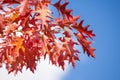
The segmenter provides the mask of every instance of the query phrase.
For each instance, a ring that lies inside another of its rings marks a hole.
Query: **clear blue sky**
[[[71,4],[68,6],[74,9],[74,15],[81,15],[81,19],[83,19],[85,20],[85,24],[90,24],[91,29],[93,29],[96,36],[94,39],[94,41],[95,41],[93,45],[96,49],[95,53],[96,55],[96,59],[89,58],[85,55],[80,55],[81,61],[76,63],[76,68],[74,69],[71,68],[71,69],[67,75],[62,79],[65,80],[120,80],[120,45],[120,23],[120,0],[68,0]]]

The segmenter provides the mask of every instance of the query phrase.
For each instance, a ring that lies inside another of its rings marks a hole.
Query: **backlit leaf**
[[[66,0],[59,0],[55,3],[52,2],[52,0],[1,0],[0,3],[0,69],[4,63],[8,72],[9,73],[13,72],[15,74],[19,73],[18,72],[18,71],[22,72],[23,67],[25,67],[34,73],[36,69],[37,63],[40,59],[42,57],[46,58],[46,56],[49,56],[49,60],[51,64],[61,67],[64,71],[66,62],[70,63],[74,68],[75,66],[75,62],[80,60],[79,57],[80,50],[77,48],[76,50],[76,46],[82,46],[83,50],[88,56],[95,57],[94,53],[95,49],[91,47],[92,41],[92,39],[95,35],[92,30],[89,30],[89,25],[85,26],[83,26],[83,20],[81,20],[78,23],[80,16],[74,16],[72,11],[74,11],[71,9],[66,8],[69,4],[70,3]],[[52,10],[51,7],[55,7],[53,8],[57,10]],[[56,15],[58,16],[53,16]]]

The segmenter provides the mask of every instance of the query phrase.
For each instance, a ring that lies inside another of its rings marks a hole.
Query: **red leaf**
[[[92,33],[92,30],[88,30],[89,25],[88,25],[84,27],[82,26],[83,24],[83,20],[81,21],[80,22],[78,25],[72,27],[75,28],[77,30],[83,35],[85,34],[86,35],[90,38],[91,38],[96,35]]]
[[[29,11],[29,0],[23,0],[20,5],[19,7],[18,5],[19,9],[20,15],[25,15],[25,13]]]
[[[19,2],[15,0],[3,0],[2,4],[6,4],[7,3],[11,5],[12,4],[19,4]]]
[[[73,67],[75,67],[75,61],[79,61],[79,57],[78,53],[80,53],[79,50],[75,49],[75,46],[80,44],[85,52],[90,56],[95,57],[94,51],[95,49],[91,47],[92,42],[88,38],[92,39],[95,35],[94,33],[93,35],[92,30],[87,29],[90,26],[83,26],[83,20],[78,23],[80,16],[73,16],[72,11],[72,9],[68,9],[67,6],[70,3],[66,0],[59,0],[58,2],[54,3],[53,4],[51,0],[1,0],[0,5],[0,68],[4,63],[6,66],[7,71],[8,69],[8,73],[14,72],[16,75],[18,71],[22,72],[23,66],[25,67],[34,73],[36,69],[37,63],[40,59],[42,57],[46,58],[46,55],[49,55],[49,59],[52,64],[57,66],[58,64],[64,71],[65,65],[65,61],[68,61],[68,63],[72,64]],[[58,11],[58,15],[56,18],[54,15],[56,12],[48,7],[51,6],[55,7]],[[74,30],[78,30],[77,31],[74,36]]]
[[[75,34],[75,35],[77,38],[77,39],[82,46],[85,53],[86,51],[89,57],[90,56],[91,56],[95,58],[95,54],[94,53],[95,49],[90,46],[91,42],[87,41],[81,34],[80,32],[79,34]]]

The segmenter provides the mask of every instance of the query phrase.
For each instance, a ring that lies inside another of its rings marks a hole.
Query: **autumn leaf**
[[[96,35],[92,33],[92,30],[88,30],[89,25],[88,25],[84,27],[83,26],[83,20],[79,22],[81,23],[78,24],[78,26],[73,26],[75,29],[79,31],[82,35],[86,34],[89,38],[91,38]]]
[[[94,59],[95,55],[94,53],[95,49],[91,45],[93,41],[92,40],[95,35],[92,30],[89,30],[89,25],[83,26],[83,20],[79,20],[80,16],[74,16],[73,14],[73,10],[68,8],[69,2],[66,0],[59,0],[55,3],[50,0],[1,0],[0,5],[0,69],[4,63],[8,72],[8,73],[12,73],[16,74],[20,71],[21,73],[24,66],[25,67],[34,73],[35,69],[36,71],[37,62],[41,60],[39,59],[43,56],[45,60],[47,55],[48,57],[49,55],[49,62],[56,66],[58,66],[64,70],[65,68],[66,61],[74,67],[75,67],[76,61],[80,61],[79,57],[81,52],[80,50],[75,48],[76,45],[82,47],[84,52],[85,53],[89,56],[93,57]],[[50,9],[50,7],[54,7],[55,10]],[[53,15],[58,15],[56,16]]]
[[[95,58],[94,51],[96,50],[89,45],[93,42],[88,41],[79,33],[77,34],[74,35],[78,38],[77,39],[82,46],[85,53],[86,51],[88,55],[89,56],[93,56],[91,57]]]
[[[43,7],[35,11],[37,14],[38,12],[38,17],[37,15],[36,19],[40,19],[42,25],[44,26],[45,25],[46,27],[47,23],[48,21],[49,23],[49,18],[52,18],[51,14],[52,12],[51,11],[47,9],[47,7],[43,5]]]
[[[27,12],[28,9],[29,11],[28,6],[29,8],[29,2],[28,4],[29,0],[23,0],[20,5],[19,8],[20,6],[19,13],[20,11],[20,15],[24,15],[26,11]]]
[[[21,48],[24,53],[25,51],[25,49],[23,45],[23,38],[16,37],[13,42],[10,43],[10,46],[15,46],[12,52],[13,56],[15,55],[19,56],[19,51]]]
[[[2,4],[6,4],[6,3],[11,5],[12,4],[19,4],[19,2],[15,0],[2,0]]]

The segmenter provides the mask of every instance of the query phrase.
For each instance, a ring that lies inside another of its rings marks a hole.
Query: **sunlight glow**
[[[5,70],[5,65],[4,67],[0,69],[0,80],[61,80],[63,76],[66,76],[64,75],[68,72],[69,68],[67,65],[66,68],[64,71],[59,67],[53,66],[53,65],[49,63],[48,56],[45,61],[44,61],[43,57],[40,61],[40,63],[38,63],[37,69],[33,75],[33,73],[28,70],[30,69],[26,70],[24,67],[23,72],[24,73],[18,73],[15,77],[13,73],[9,74],[8,75],[6,68]]]

